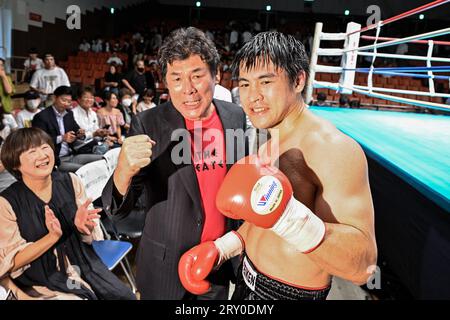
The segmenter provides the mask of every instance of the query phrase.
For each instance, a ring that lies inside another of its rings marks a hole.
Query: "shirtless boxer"
[[[363,151],[355,141],[338,130],[329,122],[313,114],[302,99],[302,93],[307,79],[308,61],[303,45],[292,37],[275,32],[265,32],[257,35],[237,53],[233,66],[239,81],[241,101],[246,112],[255,127],[268,129],[273,137],[276,130],[280,142],[270,141],[258,150],[259,158],[255,156],[241,160],[229,171],[219,191],[216,202],[219,210],[227,216],[246,221],[237,232],[231,232],[212,242],[205,242],[186,252],[179,261],[179,274],[183,285],[190,291],[207,291],[209,287],[207,276],[225,260],[241,254],[242,262],[233,299],[325,299],[329,292],[332,275],[360,284],[366,283],[371,274],[367,271],[376,263],[377,253],[374,228],[373,206],[368,178],[367,163]]]

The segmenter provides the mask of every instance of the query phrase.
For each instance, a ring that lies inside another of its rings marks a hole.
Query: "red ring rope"
[[[450,2],[450,0],[437,0],[435,1],[434,1],[416,8],[408,11],[387,19],[386,20],[382,20],[381,23],[383,26],[390,23],[407,17],[427,10],[441,5]],[[377,27],[378,23],[376,23],[363,28],[359,30],[352,32],[347,35],[363,32],[374,29]]]

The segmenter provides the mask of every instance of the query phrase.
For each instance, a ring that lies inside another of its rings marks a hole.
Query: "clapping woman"
[[[16,177],[17,181],[0,194],[0,279],[7,277],[23,292],[30,296],[45,299],[136,299],[130,289],[105,267],[91,246],[92,240],[101,240],[103,236],[98,224],[99,210],[93,209],[90,199],[86,199],[84,188],[79,178],[71,173],[64,173],[53,170],[55,161],[52,140],[45,132],[37,128],[24,128],[11,133],[4,143],[1,154],[1,160],[6,169]]]

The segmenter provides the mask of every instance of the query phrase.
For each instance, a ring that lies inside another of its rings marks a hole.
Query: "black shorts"
[[[232,299],[235,300],[325,300],[332,286],[317,290],[310,290],[289,285],[273,279],[259,272],[248,257],[244,254],[241,265],[240,264],[235,290]]]

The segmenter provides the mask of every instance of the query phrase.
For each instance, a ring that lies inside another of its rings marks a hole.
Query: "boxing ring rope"
[[[438,110],[446,111],[450,111],[450,106],[447,105],[430,102],[412,99],[396,96],[388,95],[376,92],[372,92],[365,90],[363,86],[348,87],[340,85],[336,83],[316,81],[316,88],[323,88],[332,89],[337,91],[342,88],[354,91],[360,94],[362,94],[376,98],[393,101],[400,103],[406,103],[420,107],[426,108],[430,108]],[[392,92],[391,90],[405,91],[403,90],[391,89],[387,92]],[[385,87],[381,89],[386,89]]]
[[[378,37],[378,40],[382,41],[399,40],[399,38],[385,37]],[[437,45],[444,45],[448,46],[450,45],[450,41],[434,41],[434,44]],[[424,44],[428,44],[428,41],[424,40],[412,40],[414,41],[410,41],[410,43]],[[376,37],[372,36],[363,36],[365,35],[361,36],[361,39],[368,40],[375,40]]]
[[[444,4],[450,2],[450,0],[437,0],[413,9],[397,15],[393,17],[380,21],[382,27],[388,24],[402,19],[431,9]],[[356,33],[360,33],[368,31],[377,28],[378,24],[376,23],[366,27],[353,32],[348,35],[351,35]]]
[[[450,82],[450,76],[435,75],[436,72],[450,72],[450,66],[433,67],[430,62],[450,62],[450,58],[436,57],[432,56],[434,45],[450,45],[449,41],[434,41],[429,39],[440,36],[450,34],[450,28],[443,29],[402,38],[379,37],[381,26],[446,3],[449,1],[436,1],[361,29],[360,25],[352,22],[348,24],[346,33],[322,33],[323,24],[317,22],[311,54],[310,76],[308,80],[306,91],[306,102],[312,101],[312,93],[314,88],[325,88],[334,90],[343,94],[350,94],[354,92],[381,99],[427,108],[450,111],[450,106],[440,103],[430,102],[385,94],[382,92],[388,93],[445,98],[450,98],[450,94],[436,93],[434,87],[434,80],[446,80]],[[428,82],[428,92],[424,91],[396,89],[372,86],[372,74],[381,74],[391,76],[426,78]],[[428,44],[427,56],[380,53],[376,50],[384,47],[398,45],[404,43],[413,43]],[[373,68],[376,57],[425,61],[428,67]],[[317,65],[318,56],[341,56],[341,67],[333,66]],[[341,73],[339,83],[334,83],[314,80],[316,72],[323,73]],[[320,48],[320,40],[345,41],[343,49]],[[356,68],[356,61],[358,56],[365,56],[372,57],[372,62],[370,68]],[[368,73],[367,86],[354,85],[355,72]],[[374,40],[374,44],[358,47],[360,38],[367,40]],[[377,28],[376,36],[360,36],[360,33]],[[373,50],[373,52],[361,52],[361,50]],[[421,75],[420,72],[427,72]]]
[[[349,51],[358,50],[358,51],[375,49],[384,47],[397,45],[410,42],[416,40],[428,39],[440,36],[449,34],[450,32],[450,27],[426,33],[418,35],[414,35],[409,37],[392,40],[376,44],[369,45],[357,48],[345,49],[344,48],[343,53],[345,53]]]

